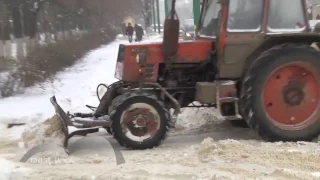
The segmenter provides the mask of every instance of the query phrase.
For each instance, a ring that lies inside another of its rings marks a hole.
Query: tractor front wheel
[[[153,148],[159,146],[166,136],[167,132],[169,128],[170,114],[161,101],[155,95],[144,92],[130,92],[116,98],[111,110],[110,117],[112,121],[112,126],[111,128],[113,136],[119,143],[120,145],[130,149],[148,149]]]
[[[108,109],[108,114],[110,115],[112,110],[114,109],[114,106],[117,101],[118,103],[118,99],[122,98],[121,97],[121,95],[116,96],[114,99],[113,99],[111,104]],[[108,133],[108,134],[113,135],[112,132],[111,127],[107,127],[105,128]]]
[[[311,141],[319,136],[320,132],[320,62],[319,60],[320,54],[311,47],[303,45],[288,45],[276,47],[267,51],[258,58],[254,66],[243,80],[243,84],[240,105],[245,118],[249,126],[255,130],[262,138],[268,141]]]

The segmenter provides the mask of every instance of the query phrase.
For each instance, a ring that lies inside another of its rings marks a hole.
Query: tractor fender
[[[278,46],[282,46],[288,44],[307,44],[311,46],[312,44],[316,42],[320,42],[320,34],[310,33],[306,34],[300,33],[302,34],[296,34],[292,33],[294,34],[271,34],[267,35],[266,40],[252,53],[247,58],[245,63],[243,72],[242,77],[245,77],[246,73],[247,73],[253,68],[256,63],[257,59],[260,55],[268,50],[269,50]]]
[[[108,115],[108,109],[111,104],[112,104],[112,100],[117,96],[121,94],[119,91],[120,88],[128,86],[128,84],[125,84],[119,81],[114,83],[109,86],[107,91],[105,93],[101,99],[101,100],[97,108],[94,113],[94,116],[97,117],[105,115]]]
[[[172,95],[171,96],[169,92],[168,94],[168,91],[159,84],[157,83],[153,83],[147,82],[145,83],[144,84],[144,85],[151,86],[158,88],[159,88],[162,93],[164,93],[164,94],[174,105],[175,106],[173,115],[176,116],[180,113],[181,113],[181,107],[178,101],[179,100],[176,100]]]

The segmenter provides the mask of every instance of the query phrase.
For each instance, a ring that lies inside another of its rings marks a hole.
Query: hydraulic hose
[[[97,86],[96,90],[96,94],[100,103],[101,99],[99,96],[99,90],[100,86],[103,86],[107,88],[108,91],[113,85],[121,83],[121,84],[124,82],[120,81],[116,83],[114,83],[108,86],[104,84],[102,84],[102,83]]]
[[[104,84],[103,85],[102,83],[98,85],[96,89],[96,94],[99,101],[100,103],[101,99],[99,95],[99,90],[100,86],[103,86],[107,88],[107,90],[111,87]]]

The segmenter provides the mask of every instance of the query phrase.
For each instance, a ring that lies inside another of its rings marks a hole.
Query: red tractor
[[[163,42],[134,45],[120,45],[117,60],[115,76],[119,81],[108,86],[108,90],[101,99],[98,107],[91,107],[94,113],[86,114],[77,113],[72,115],[65,113],[57,103],[54,96],[51,100],[64,126],[63,130],[66,134],[66,146],[68,138],[74,135],[83,135],[94,132],[100,127],[106,128],[121,145],[133,149],[144,149],[156,147],[165,139],[168,130],[175,127],[177,117],[180,112],[180,108],[189,107],[216,107],[221,117],[231,121],[242,120],[266,141],[311,141],[320,134],[320,53],[310,45],[320,41],[320,35],[316,32],[312,32],[308,25],[306,0],[203,0],[201,15],[197,28],[195,40],[186,42],[178,42],[179,23],[176,14],[173,0],[172,10],[165,21]],[[82,129],[68,136],[68,124]],[[202,106],[194,106],[192,102],[198,102]],[[293,13],[287,12],[287,7],[291,8]],[[173,114],[169,113],[169,109],[174,109]]]

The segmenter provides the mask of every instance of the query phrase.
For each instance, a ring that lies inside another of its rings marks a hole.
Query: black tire
[[[108,107],[109,107],[108,110],[108,115],[110,115],[110,108],[114,103],[114,101],[117,97],[118,96],[120,95],[118,94],[117,93],[115,89],[121,85],[121,81],[118,81],[114,83],[110,86],[110,89],[108,89],[110,92],[105,93],[100,102],[101,104],[101,101],[105,101],[106,103],[102,106],[100,103],[99,106],[100,110],[102,108],[103,110],[105,106]],[[106,127],[105,129],[108,133],[108,134],[112,135],[112,132],[110,127]],[[110,104],[112,105],[109,105]]]
[[[108,134],[112,135],[112,131],[110,127],[106,127],[105,129],[108,133]]]
[[[141,150],[146,149],[150,149],[159,146],[166,136],[167,132],[171,126],[170,125],[170,121],[171,119],[169,111],[165,108],[163,104],[155,95],[138,91],[140,92],[130,92],[125,94],[118,97],[115,102],[111,112],[110,117],[113,123],[111,128],[113,136],[118,142],[120,145],[129,149],[137,149]],[[144,103],[152,106],[158,113],[160,117],[160,128],[153,137],[142,142],[134,141],[128,138],[123,132],[120,121],[121,116],[125,110],[129,108],[132,104],[136,103]]]
[[[110,116],[112,109],[113,111],[113,107],[118,100],[120,97],[121,99],[121,95],[116,96],[114,99],[113,99],[111,104],[108,109],[108,113]],[[111,127],[107,127],[105,128],[108,133],[108,134],[113,135],[112,132]]]
[[[303,129],[291,130],[285,129],[275,125],[268,117],[263,107],[261,95],[263,91],[263,85],[267,80],[268,76],[277,68],[288,63],[293,63],[303,59],[302,61],[310,64],[320,72],[320,60],[319,62],[320,53],[307,45],[301,45],[292,44],[286,45],[277,46],[265,52],[258,57],[255,62],[247,73],[242,82],[240,104],[240,108],[247,123],[257,134],[265,140],[273,142],[278,141],[311,141],[319,136],[320,132],[320,118],[313,118],[316,120],[312,124],[302,128]]]
[[[122,97],[123,96],[119,95],[115,97],[114,98],[111,103],[111,104],[108,109],[108,114],[110,115],[113,110],[115,105]]]

